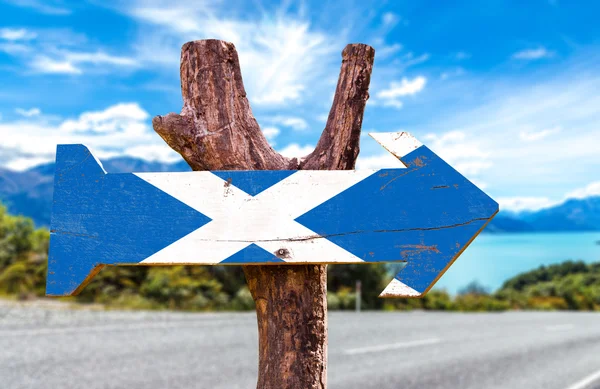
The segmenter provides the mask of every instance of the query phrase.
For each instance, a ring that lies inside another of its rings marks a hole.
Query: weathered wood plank
[[[267,264],[309,264],[387,262],[407,262],[406,266],[382,296],[418,296],[427,291],[498,210],[498,205],[474,185],[407,133],[373,135],[406,165],[404,169],[309,171],[219,171],[215,172],[107,174],[84,145],[60,146],[57,153],[56,173],[49,262],[48,295],[62,295],[76,293],[94,270],[103,265],[228,264],[246,265]]]

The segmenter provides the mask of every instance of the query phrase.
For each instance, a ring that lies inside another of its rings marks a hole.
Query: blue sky
[[[505,210],[535,209],[562,202],[565,198],[600,195],[600,31],[597,21],[600,3],[538,0],[526,1],[388,1],[371,5],[353,0],[295,2],[138,0],[118,1],[0,0],[0,166],[20,170],[53,160],[56,143],[86,143],[101,159],[126,154],[151,160],[176,161],[180,158],[151,130],[152,116],[180,111],[182,104],[179,86],[179,50],[189,40],[216,38],[234,42],[239,54],[246,88],[257,120],[275,148],[289,156],[303,156],[313,149],[325,123],[339,72],[342,50],[347,43],[366,43],[377,49],[365,119],[358,168],[394,167],[399,164],[365,134],[371,131],[410,131],[498,201]]]

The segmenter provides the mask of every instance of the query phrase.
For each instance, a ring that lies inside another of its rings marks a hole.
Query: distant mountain
[[[40,165],[22,172],[17,172],[0,168],[0,201],[6,206],[11,214],[22,215],[31,217],[37,226],[48,226],[50,222],[54,174],[54,163]],[[129,157],[120,157],[102,161],[103,168],[110,173],[141,172],[189,171],[191,170],[185,161],[169,164],[158,162],[151,162]]]
[[[151,162],[129,157],[118,157],[102,162],[104,168],[107,172],[114,173],[137,172],[165,172],[169,171],[176,172],[191,171],[191,169],[185,161],[169,164],[160,162]]]
[[[571,199],[559,205],[534,212],[524,212],[516,214],[501,212],[492,220],[486,229],[486,232],[498,233],[501,232],[531,232],[600,231],[600,196],[581,199]]]
[[[489,223],[484,232],[494,233],[513,232],[531,232],[536,231],[534,227],[525,221],[518,218],[512,215],[507,214],[505,215],[502,211],[499,214],[495,216],[493,220]]]
[[[600,230],[600,196],[598,197],[592,197],[584,199],[571,199],[560,205],[550,208],[544,209],[534,213],[524,215],[523,219],[531,225],[535,226],[536,230],[549,231],[585,231]]]
[[[583,199],[571,199],[560,205],[535,212],[512,213],[502,211],[490,222],[485,231],[489,233],[522,232],[587,231],[600,231],[600,196]],[[50,222],[54,172],[54,163],[37,166],[21,173],[0,168],[0,202],[7,206],[9,213],[24,215],[32,218],[37,226],[48,226]],[[140,159],[128,157],[118,157],[101,162],[108,173],[143,172],[162,172],[169,171],[178,172],[191,170],[185,161],[170,164],[158,162],[151,162]]]

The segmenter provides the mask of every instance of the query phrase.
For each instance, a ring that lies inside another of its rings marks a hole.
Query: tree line
[[[389,283],[397,267],[384,264],[344,265],[328,265],[328,309],[354,310],[356,300],[355,285],[359,279],[362,284],[361,306],[365,309],[382,310],[406,310],[499,311],[515,309],[574,310],[600,310],[600,263],[586,264],[580,261],[567,261],[561,264],[540,267],[507,280],[499,290],[493,293],[476,283],[469,284],[454,297],[443,290],[433,290],[421,299],[379,299],[378,294]],[[83,303],[98,303],[109,307],[135,309],[165,309],[199,311],[234,310],[253,310],[254,303],[246,284],[241,266],[168,266],[162,267],[121,266],[104,268],[78,296],[61,299]],[[5,207],[0,204],[0,295],[8,298],[29,299],[44,296],[46,278],[49,231],[44,228],[35,228],[30,218],[8,214]]]

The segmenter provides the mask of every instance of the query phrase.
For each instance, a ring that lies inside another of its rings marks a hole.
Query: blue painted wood
[[[84,145],[62,145],[58,146],[51,230],[47,295],[75,295],[103,265],[172,264],[180,263],[177,253],[194,254],[184,263],[251,265],[281,263],[327,263],[406,262],[386,296],[419,296],[424,294],[447,269],[498,210],[498,204],[452,168],[425,146],[420,146],[412,137],[405,148],[400,147],[391,151],[405,163],[407,169],[386,169],[363,173],[348,171],[249,171],[162,173],[168,179],[154,182],[155,177],[131,174],[107,174]],[[294,208],[294,195],[298,195],[300,212],[278,227],[281,218],[289,217],[288,208]],[[244,218],[230,223],[228,218],[248,204]],[[220,193],[202,192],[202,187],[190,188],[195,179]],[[182,177],[189,179],[184,186],[168,186]],[[257,224],[246,228],[247,218],[260,219]],[[249,227],[269,234],[247,234]],[[314,190],[329,187],[320,198]],[[220,224],[211,224],[212,218],[221,216]],[[203,231],[208,231],[214,242],[207,241]],[[222,229],[205,230],[211,226],[222,225]],[[189,191],[180,197],[181,190]],[[280,199],[274,194],[284,193]]]
[[[253,243],[248,246],[234,254],[221,261],[220,264],[255,264],[280,263],[284,264],[286,262],[284,260],[279,258],[273,253],[271,253]]]
[[[395,278],[421,293],[425,292],[498,210],[498,204],[441,159],[425,146],[421,146],[401,159],[407,164],[407,169],[383,169],[296,219],[300,223],[368,262],[406,261],[407,265]]]
[[[212,171],[212,173],[223,179],[225,181],[235,186],[250,195],[255,196],[286,178],[297,171],[282,170],[280,171]]]
[[[72,295],[95,268],[102,265],[123,264],[135,264],[209,222],[209,218],[163,192],[132,174],[106,174],[84,145],[59,145],[57,155],[48,265],[47,295]]]

